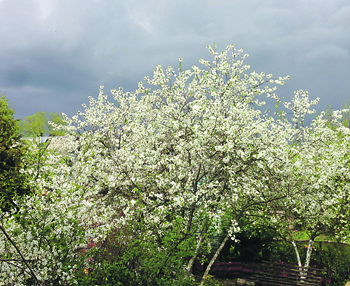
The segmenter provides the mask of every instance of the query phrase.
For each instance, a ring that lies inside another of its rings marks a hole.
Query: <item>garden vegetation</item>
[[[63,152],[45,152],[25,168],[33,195],[14,195],[18,210],[2,211],[1,224],[7,235],[0,236],[0,285],[204,285],[211,267],[228,241],[235,241],[239,233],[271,227],[295,249],[295,260],[301,267],[302,261],[290,230],[292,224],[303,225],[309,236],[305,265],[309,265],[314,239],[324,233],[341,242],[349,242],[349,155],[350,131],[339,122],[344,111],[333,111],[331,128],[323,112],[308,125],[304,124],[306,116],[315,112],[312,106],[318,103],[318,99],[310,101],[306,91],[296,91],[292,102],[283,102],[275,93],[277,86],[283,84],[289,77],[274,78],[271,74],[248,72],[250,67],[242,62],[249,56],[231,45],[219,54],[214,45],[207,48],[213,57],[212,61],[200,60],[202,68],[195,66],[188,70],[182,70],[180,58],[179,69],[155,67],[153,78],[145,77],[145,83],[140,82],[135,92],[124,92],[122,88],[111,91],[116,104],[109,101],[101,86],[98,99],[90,97],[89,105],[83,105],[84,110],[71,118],[63,114],[64,124],[51,123],[56,130],[64,128],[66,139]],[[208,263],[200,281],[195,280],[193,265],[196,259]],[[262,111],[266,101],[275,102],[277,108],[274,114]],[[222,237],[217,247],[213,249],[213,237]]]

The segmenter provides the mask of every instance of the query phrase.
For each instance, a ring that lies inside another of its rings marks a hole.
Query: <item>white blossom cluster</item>
[[[194,66],[189,70],[182,71],[180,58],[178,72],[169,66],[165,71],[157,65],[152,79],[146,77],[147,88],[141,81],[134,93],[124,92],[122,88],[111,91],[117,106],[108,101],[102,86],[97,100],[90,97],[89,106],[82,105],[86,109],[70,119],[65,115],[67,135],[64,153],[47,154],[38,172],[38,163],[26,171],[33,177],[32,187],[36,195],[26,198],[18,215],[4,215],[1,222],[41,282],[58,280],[61,284],[75,282],[75,271],[80,258],[79,251],[88,247],[89,242],[99,246],[114,230],[129,229],[128,235],[118,237],[125,245],[137,235],[154,242],[181,221],[182,235],[193,234],[197,241],[197,250],[209,242],[208,233],[213,229],[219,232],[220,216],[229,211],[234,215],[227,234],[233,239],[240,230],[238,219],[245,216],[253,221],[251,226],[264,223],[273,225],[287,223],[277,216],[271,219],[273,210],[282,210],[314,228],[318,225],[333,227],[336,218],[344,222],[349,214],[348,207],[342,206],[347,202],[349,191],[349,131],[341,128],[336,132],[327,127],[320,116],[308,127],[304,127],[304,116],[315,112],[310,108],[319,100],[310,102],[306,92],[298,91],[291,103],[285,103],[285,108],[292,110],[293,118],[289,121],[284,117],[275,119],[255,107],[265,105],[260,96],[279,101],[275,86],[268,88],[267,83],[279,85],[290,77],[273,79],[272,75],[247,71],[250,67],[242,64],[247,55],[237,59],[241,51],[229,46],[221,53],[209,46],[209,50],[214,58],[213,62],[201,60],[204,69]],[[18,253],[4,236],[0,236],[0,252],[3,259],[0,263],[0,285],[24,285],[31,275]],[[341,227],[338,234],[345,240],[349,234]],[[142,231],[132,226],[141,220],[143,226]]]

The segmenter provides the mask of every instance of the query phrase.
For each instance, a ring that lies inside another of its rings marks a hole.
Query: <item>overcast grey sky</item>
[[[342,103],[350,98],[350,0],[170,0],[0,0],[0,92],[5,92],[16,118],[22,118],[40,111],[66,113],[70,116],[83,109],[80,104],[88,102],[88,96],[97,97],[100,84],[105,86],[104,92],[113,100],[109,90],[123,86],[125,91],[135,91],[138,82],[146,75],[151,76],[156,65],[178,67],[178,59],[182,56],[184,69],[198,64],[200,58],[208,60],[212,59],[205,46],[216,42],[219,52],[231,43],[251,56],[245,61],[257,72],[272,73],[275,77],[290,75],[291,79],[282,87],[278,87],[277,94],[291,100],[295,90],[303,89],[308,91],[311,99],[320,97],[319,112],[328,104],[333,104],[337,110]]]

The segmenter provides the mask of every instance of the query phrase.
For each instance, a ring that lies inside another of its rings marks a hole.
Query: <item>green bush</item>
[[[345,285],[346,281],[350,281],[350,245],[336,242],[314,242],[313,252],[311,258],[310,265],[316,264],[319,265],[323,265],[325,277],[329,275],[332,281],[332,286],[341,286]],[[305,257],[307,248],[305,247],[305,243],[299,243],[300,248],[305,250],[299,254]]]
[[[229,239],[221,251],[216,261],[217,262],[260,262],[264,260],[267,261],[282,261],[292,263],[296,263],[296,258],[292,243],[282,240],[280,240],[274,229],[263,225],[252,227],[251,223],[248,220],[240,219],[239,224],[241,231],[235,235],[236,241]],[[221,228],[222,226],[221,234],[225,234],[227,233],[232,214],[228,213],[223,216]],[[224,235],[218,235],[213,237],[212,248],[211,254],[213,255],[218,248],[220,244],[224,239]]]
[[[2,94],[0,94],[0,211],[7,212],[14,208],[18,208],[18,201],[16,204],[16,196],[21,197],[31,192],[27,184],[27,177],[21,171],[21,169],[25,168],[24,158],[27,151],[27,145],[21,140],[21,136],[19,130],[18,120],[14,120],[14,111],[8,106],[8,102]]]
[[[332,285],[345,285],[346,281],[350,280],[350,245],[333,242],[324,242],[318,241],[314,242],[313,249],[310,261],[310,265],[313,266],[323,267],[323,271],[324,275],[327,279],[331,278],[332,282]],[[296,264],[297,262],[294,250],[290,243],[282,241],[276,241],[270,244],[271,254],[270,261],[282,261]],[[308,245],[308,241],[297,241],[296,244],[298,248],[301,259],[303,263],[307,253]]]
[[[216,262],[251,262],[272,261],[282,261],[290,263],[296,263],[297,261],[293,247],[290,242],[274,239],[273,231],[261,230],[259,235],[252,235],[248,232],[243,232],[236,235],[237,242],[231,240],[227,241]]]
[[[187,257],[193,254],[195,243],[195,237],[192,239],[185,239],[180,233],[181,221],[178,225],[174,224],[172,229],[166,232],[153,240],[144,238],[140,236],[136,236],[131,240],[126,243],[117,243],[113,241],[105,243],[101,246],[92,247],[84,252],[85,263],[80,264],[77,270],[76,277],[79,285],[166,285],[195,285],[194,278],[186,273],[184,267],[188,262]],[[118,236],[122,234],[119,231]]]

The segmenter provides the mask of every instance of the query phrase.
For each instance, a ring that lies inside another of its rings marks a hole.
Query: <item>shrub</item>
[[[21,136],[19,132],[18,120],[14,120],[14,111],[8,107],[8,102],[2,94],[0,94],[0,211],[7,212],[14,208],[19,209],[18,203],[15,202],[17,196],[21,197],[30,193],[30,189],[27,183],[28,182],[27,177],[21,170],[26,167],[24,160],[27,150],[26,144],[21,140]]]
[[[324,267],[324,275],[331,279],[332,286],[342,286],[346,284],[346,282],[350,280],[350,245],[336,242],[315,242],[313,249],[313,256],[311,259],[311,265],[313,264],[320,265]],[[300,248],[304,248],[304,253],[306,253],[306,248],[303,244]]]

